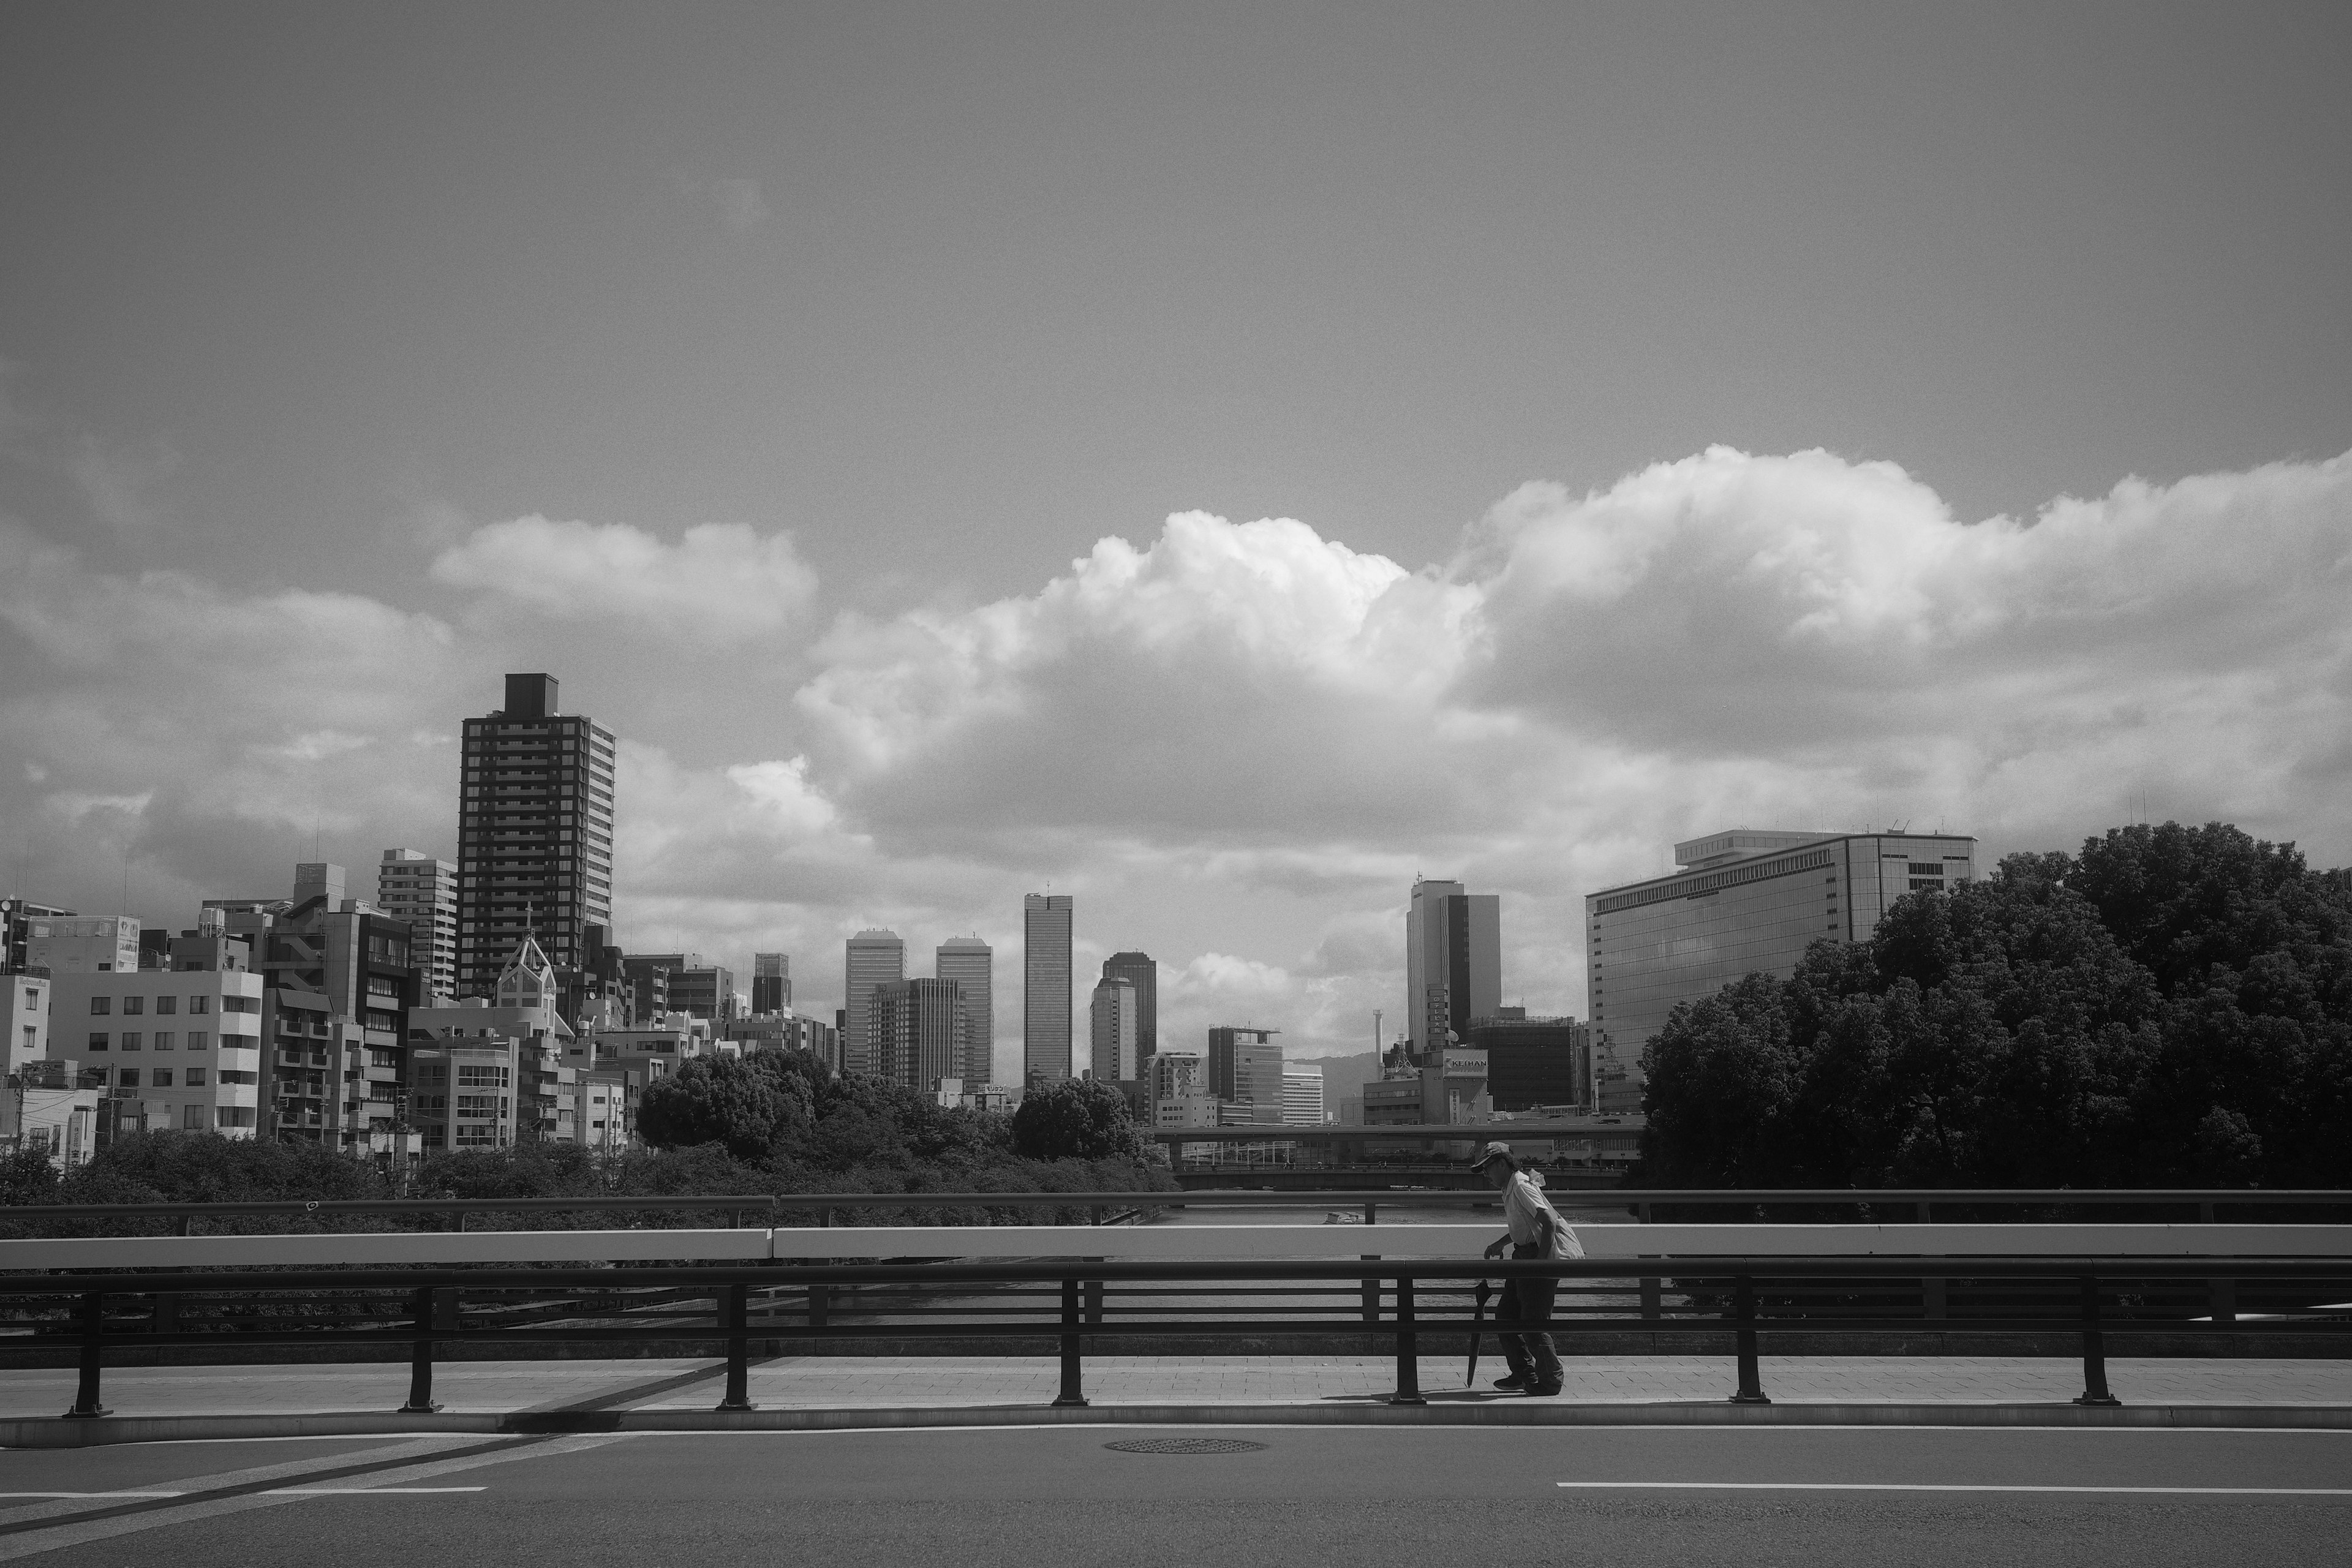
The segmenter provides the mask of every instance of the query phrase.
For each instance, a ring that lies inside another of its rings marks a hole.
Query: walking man
[[[1515,1259],[1581,1258],[1581,1246],[1506,1142],[1487,1142],[1475,1162],[1476,1168],[1503,1193],[1508,1233],[1486,1247],[1485,1257],[1496,1259],[1507,1252]],[[1520,1390],[1532,1396],[1557,1396],[1562,1392],[1565,1376],[1549,1332],[1516,1334],[1507,1326],[1517,1321],[1547,1320],[1551,1316],[1557,1287],[1554,1278],[1519,1278],[1506,1280],[1496,1321],[1510,1373],[1496,1382],[1497,1388]]]

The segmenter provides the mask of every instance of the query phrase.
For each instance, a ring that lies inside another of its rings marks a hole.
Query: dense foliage
[[[568,1196],[908,1193],[906,1210],[867,1211],[863,1217],[879,1223],[951,1223],[982,1218],[980,1211],[944,1211],[919,1201],[923,1193],[1148,1192],[1175,1186],[1163,1163],[1148,1162],[1131,1126],[1124,1141],[1093,1137],[1034,1154],[1016,1152],[1013,1117],[940,1107],[924,1095],[867,1079],[840,1079],[801,1053],[765,1050],[744,1058],[697,1058],[642,1097],[639,1129],[650,1147],[605,1155],[572,1144],[529,1144],[508,1150],[430,1152],[401,1179],[365,1158],[331,1153],[313,1146],[229,1139],[214,1133],[173,1132],[120,1138],[87,1164],[61,1176],[38,1156],[0,1159],[0,1205],[311,1200],[399,1196],[481,1199]],[[499,1224],[710,1224],[709,1215],[578,1212]],[[990,1210],[993,1219],[1084,1222],[1087,1210]],[[238,1229],[299,1228],[305,1222],[293,1217],[239,1221]],[[383,1219],[376,1227],[395,1228],[408,1221]]]
[[[1146,1144],[1132,1121],[1126,1095],[1111,1084],[1087,1079],[1066,1079],[1029,1092],[1011,1120],[1012,1146],[1023,1157],[1038,1160],[1141,1161]]]
[[[2229,825],[2168,825],[2113,829],[2073,857],[2058,852],[2009,857],[1988,880],[1900,900],[1866,944],[1815,943],[1787,981],[1754,974],[1675,1013],[1644,1051],[1648,1118],[1640,1180],[1663,1186],[2352,1186],[2352,879],[2310,870],[2293,846],[2259,842]]]

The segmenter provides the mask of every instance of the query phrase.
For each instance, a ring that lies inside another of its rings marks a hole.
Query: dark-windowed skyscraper
[[[1157,1052],[1157,963],[1147,953],[1131,950],[1115,953],[1102,963],[1102,976],[1107,979],[1125,980],[1135,991],[1137,1058],[1147,1058]]]
[[[1035,1088],[1068,1079],[1072,1075],[1074,996],[1072,958],[1074,900],[1070,896],[1029,894],[1024,899],[1024,1084]]]
[[[523,934],[531,933],[557,970],[576,971],[589,957],[588,926],[610,924],[614,793],[614,735],[585,717],[559,714],[556,679],[547,674],[508,674],[502,710],[465,722],[461,791],[457,942],[457,987],[464,997],[488,997]]]

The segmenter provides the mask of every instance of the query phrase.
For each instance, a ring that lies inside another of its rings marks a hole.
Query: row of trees
[[[2228,825],[2115,828],[2070,857],[2062,852],[2009,856],[1988,880],[1896,901],[1867,943],[1815,942],[1788,980],[1755,974],[1675,1012],[1643,1053],[1649,1120],[1639,1180],[1661,1186],[2352,1186],[2352,876],[2311,870],[2293,845],[2261,842]]]
[[[373,1161],[303,1144],[231,1140],[211,1133],[139,1134],[118,1139],[89,1163],[60,1175],[41,1154],[0,1157],[0,1205],[362,1199],[393,1195],[476,1198],[823,1193],[1059,1192],[1139,1192],[1173,1188],[1173,1177],[1130,1121],[1123,1096],[1108,1085],[1075,1080],[1030,1095],[1013,1116],[944,1108],[915,1091],[869,1079],[842,1078],[799,1052],[763,1051],[746,1058],[697,1058],[642,1095],[638,1128],[647,1147],[608,1155],[567,1143],[427,1153],[397,1195]],[[916,1203],[886,1219],[950,1219]]]

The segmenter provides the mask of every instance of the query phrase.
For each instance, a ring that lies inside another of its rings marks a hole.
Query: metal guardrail
[[[315,1217],[369,1215],[446,1218],[461,1230],[475,1215],[630,1211],[730,1213],[737,1228],[749,1217],[772,1227],[782,1214],[817,1213],[830,1226],[834,1210],[884,1209],[1087,1208],[1099,1224],[1117,1211],[1162,1207],[1360,1208],[1372,1224],[1381,1205],[1482,1206],[1499,1201],[1494,1192],[1370,1188],[1323,1192],[1162,1190],[1101,1193],[898,1193],[372,1199],[222,1203],[10,1205],[0,1208],[0,1221],[163,1218],[177,1221],[184,1236],[202,1220],[268,1215]],[[2231,1189],[2084,1190],[2063,1189],[1612,1189],[1588,1196],[1565,1188],[1554,1195],[1578,1207],[1624,1208],[1647,1224],[1658,1206],[1727,1206],[1755,1211],[1785,1206],[1908,1209],[1920,1223],[1933,1223],[1936,1208],[2177,1208],[2213,1224],[2223,1208],[2352,1208],[2352,1191]]]
[[[413,1375],[405,1413],[431,1412],[436,1346],[456,1343],[692,1342],[717,1343],[727,1358],[723,1410],[749,1410],[749,1350],[754,1335],[769,1340],[1044,1338],[1059,1349],[1061,1406],[1082,1405],[1084,1342],[1171,1335],[1228,1339],[1382,1335],[1395,1342],[1397,1404],[1422,1404],[1418,1363],[1422,1335],[1475,1329],[1460,1300],[1471,1280],[1549,1277],[1571,1299],[1569,1310],[1507,1325],[1519,1333],[1634,1330],[1669,1333],[1733,1333],[1738,1404],[1768,1404],[1758,1367],[1761,1335],[1835,1329],[2079,1335],[2086,1405],[2117,1405],[2105,1376],[2106,1338],[2192,1329],[2255,1340],[2284,1331],[2352,1334],[2352,1262],[2264,1259],[2203,1260],[2080,1258],[1751,1258],[1675,1259],[1670,1281],[1643,1280],[1631,1316],[1622,1261],[1348,1260],[1198,1263],[1086,1260],[538,1270],[302,1270],[277,1274],[72,1275],[0,1277],[0,1310],[19,1332],[75,1342],[80,1368],[70,1419],[101,1415],[105,1354],[119,1346],[406,1344]],[[883,1288],[902,1299],[889,1325],[834,1321],[835,1293]],[[490,1320],[503,1297],[529,1295],[534,1310]],[[681,1327],[672,1308],[703,1300],[712,1311]],[[2274,1313],[2250,1318],[2234,1305],[2241,1288]],[[1296,1316],[1328,1311],[1332,1297],[1357,1303],[1349,1318]],[[657,1306],[670,1321],[630,1320],[631,1307]],[[2192,1319],[2201,1291],[2216,1309]]]

